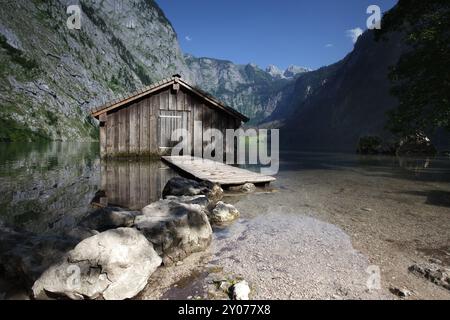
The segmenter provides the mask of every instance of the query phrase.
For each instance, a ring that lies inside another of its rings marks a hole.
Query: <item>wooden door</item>
[[[188,112],[182,111],[169,111],[161,110],[159,117],[159,137],[158,142],[159,146],[159,150],[161,154],[166,154],[171,151],[171,149],[181,141],[181,137],[178,141],[172,141],[172,133],[177,129],[184,129],[188,130]]]

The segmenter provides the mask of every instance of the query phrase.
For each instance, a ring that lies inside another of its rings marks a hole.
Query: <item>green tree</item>
[[[419,132],[431,133],[440,128],[444,128],[450,131],[450,0],[400,0],[396,7],[384,16],[381,30],[376,33],[377,38],[389,36],[389,32],[396,31],[404,33],[410,50],[401,57],[397,65],[391,69],[390,76],[393,85],[392,92],[400,101],[397,108],[389,112],[388,128],[393,132],[402,135],[407,135]]]

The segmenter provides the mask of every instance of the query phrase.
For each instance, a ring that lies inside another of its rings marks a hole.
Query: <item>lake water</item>
[[[111,205],[137,210],[160,198],[162,190],[167,181],[178,173],[161,162],[155,161],[100,161],[98,143],[49,143],[45,144],[0,144],[0,219],[29,231],[42,232],[69,225],[96,205]],[[276,185],[282,192],[285,187],[285,181],[298,180],[301,189],[309,180],[305,175],[314,171],[319,175],[330,173],[330,180],[323,183],[346,184],[345,178],[332,181],[332,176],[338,173],[361,173],[364,177],[381,178],[387,191],[394,178],[417,184],[418,188],[425,183],[442,183],[446,185],[450,183],[450,158],[422,159],[409,159],[381,156],[364,156],[341,154],[287,152],[281,155],[280,171]],[[445,190],[435,190],[427,195],[427,202],[448,205],[449,198]],[[318,179],[315,183],[321,183]]]
[[[8,223],[32,232],[45,232],[60,231],[70,227],[85,214],[99,205],[105,205],[116,206],[138,210],[160,198],[162,189],[168,180],[177,174],[161,162],[141,161],[100,161],[99,152],[99,145],[95,143],[47,143],[49,144],[32,145],[0,144],[0,218]]]
[[[408,275],[407,268],[411,263],[432,257],[440,260],[444,265],[450,265],[450,159],[442,157],[417,159],[382,156],[363,156],[348,154],[285,152],[281,154],[280,169],[276,182],[272,184],[273,189],[249,195],[231,195],[226,199],[240,210],[243,223],[250,223],[249,239],[268,228],[275,227],[277,220],[286,223],[280,229],[296,226],[300,228],[312,228],[313,221],[321,221],[331,224],[348,236],[353,246],[365,255],[371,263],[381,266],[384,276],[392,282],[414,284],[425,298],[433,297],[437,298],[448,297],[417,282]],[[0,144],[0,219],[11,225],[40,234],[67,231],[90,211],[101,205],[119,206],[137,210],[160,198],[162,190],[167,181],[178,174],[161,162],[139,161],[100,161],[98,143],[49,143],[40,145],[14,144]],[[223,232],[216,235],[217,246],[227,247],[227,237],[233,237],[233,226],[228,233]],[[292,217],[300,216],[315,219],[289,222]],[[270,214],[271,226],[265,225],[265,220],[259,218]]]

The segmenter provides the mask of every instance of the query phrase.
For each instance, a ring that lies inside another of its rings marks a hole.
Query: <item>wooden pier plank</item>
[[[230,166],[223,163],[201,158],[188,156],[166,156],[161,158],[168,163],[200,180],[204,180],[224,186],[229,185],[239,185],[249,183],[259,184],[272,182],[277,179],[271,176],[267,176],[247,170]]]

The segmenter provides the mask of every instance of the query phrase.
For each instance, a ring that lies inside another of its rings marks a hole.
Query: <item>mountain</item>
[[[191,55],[185,55],[185,60],[190,71],[194,83],[198,86],[207,91],[232,107],[251,118],[251,124],[255,124],[270,116],[274,110],[278,107],[279,103],[288,96],[290,92],[287,87],[293,82],[293,77],[287,78],[276,73],[276,67],[269,70],[263,70],[254,64],[238,65],[228,61],[209,58],[198,58]],[[292,68],[293,72],[297,71],[304,72],[297,68]]]
[[[322,87],[326,86],[327,82],[335,75],[338,70],[341,63],[336,63],[336,64],[326,67],[321,68],[315,71],[301,73],[296,79],[285,86],[282,89],[283,94],[282,99],[279,100],[275,109],[268,117],[259,123],[260,126],[276,127],[282,127],[287,118],[288,119],[297,111],[303,103],[318,92]]]
[[[412,2],[404,0],[399,2],[386,16],[395,16],[398,27],[390,29],[386,24],[379,38],[376,31],[368,30],[359,38],[352,52],[335,64],[299,76],[290,89],[291,95],[279,102],[278,106],[271,115],[263,121],[265,126],[274,126],[281,127],[281,139],[284,147],[307,150],[334,151],[344,151],[355,152],[360,138],[364,136],[377,136],[386,141],[398,141],[399,136],[395,136],[387,128],[389,111],[398,110],[399,101],[393,94],[393,83],[390,77],[392,69],[408,73],[408,80],[415,84],[403,97],[411,98],[411,93],[423,98],[422,92],[424,85],[428,85],[426,93],[438,103],[439,117],[445,117],[446,90],[448,75],[445,71],[442,56],[446,54],[442,43],[438,40],[449,34],[438,38],[431,27],[444,29],[448,19],[448,2],[438,1],[424,3],[420,1]],[[404,102],[400,113],[410,113],[414,115],[412,120],[420,123],[431,120],[437,123],[445,123],[446,119],[441,120],[430,114],[430,108],[426,108],[422,114],[411,113],[414,101]],[[450,148],[450,135],[441,128],[435,131],[426,132],[438,149]],[[415,60],[411,63],[411,55],[417,48],[409,45],[412,40],[431,44],[422,48],[422,55],[415,55]],[[439,56],[434,61],[428,62],[434,66],[423,66],[424,54]],[[410,30],[420,30],[424,38],[419,40]],[[417,85],[424,75],[428,77],[421,90]],[[423,21],[411,17],[422,17],[422,11],[426,13]],[[396,114],[405,118],[411,117],[409,114]],[[430,81],[434,81],[434,88],[430,88]],[[399,60],[404,63],[399,67]],[[408,17],[411,24],[406,23]],[[418,4],[424,6],[418,9]],[[425,98],[428,103],[430,98]]]
[[[387,111],[396,107],[399,101],[390,94],[392,85],[388,78],[389,68],[396,65],[401,55],[409,49],[401,31],[390,32],[386,40],[375,41],[373,31],[365,32],[358,40],[353,51],[337,63],[312,71],[304,67],[290,66],[285,71],[273,65],[264,70],[254,64],[239,65],[228,61],[182,54],[175,30],[156,3],[152,0],[117,1],[65,0],[46,1],[40,0],[5,1],[0,10],[0,141],[30,141],[42,139],[63,140],[83,140],[96,139],[97,131],[96,125],[89,115],[90,109],[108,100],[114,99],[138,88],[179,72],[183,77],[251,118],[250,126],[283,127],[281,139],[286,147],[343,151],[354,151],[359,138],[365,135],[391,136],[385,129]],[[82,9],[82,30],[69,30],[66,26],[68,5],[79,3]]]
[[[0,141],[52,139],[57,140],[83,140],[95,138],[97,130],[88,113],[92,107],[174,73],[189,74],[174,29],[154,0],[117,1],[113,0],[93,1],[81,1],[57,0],[53,1],[31,0],[5,1],[0,8],[0,129]],[[65,26],[69,16],[66,12],[68,5],[78,3],[82,7],[81,30],[70,30]]]
[[[387,41],[375,41],[373,31],[367,31],[358,40],[353,51],[342,60],[335,64],[305,74],[299,77],[293,85],[292,95],[287,98],[288,102],[281,102],[271,115],[264,122],[281,122],[282,130],[281,138],[285,147],[312,150],[345,151],[355,151],[359,138],[366,135],[378,135],[382,137],[389,137],[390,133],[385,130],[386,118],[386,112],[397,106],[397,101],[390,93],[391,84],[388,78],[389,68],[397,63],[400,57],[408,48],[404,41],[401,33],[392,33]]]
[[[0,57],[2,61],[0,71],[0,141],[31,141],[44,139],[59,140],[87,140],[96,139],[97,129],[89,114],[91,108],[110,100],[115,99],[135,89],[177,73],[189,81],[212,94],[251,118],[254,124],[269,116],[284,96],[283,88],[292,83],[295,76],[308,70],[294,66],[290,67],[279,76],[274,76],[253,64],[237,65],[230,62],[208,58],[198,58],[181,53],[176,32],[154,0],[117,1],[113,0],[94,1],[86,0],[73,1],[67,0],[44,1],[40,0],[5,1],[0,8]],[[69,16],[66,12],[68,5],[77,4],[82,8],[81,30],[69,30],[66,25]]]
[[[291,65],[283,72],[283,76],[286,78],[293,78],[298,75],[312,71],[311,69],[303,67],[292,65]]]
[[[303,67],[292,65],[291,65],[285,70],[284,71],[278,68],[277,66],[273,65],[269,65],[266,69],[265,71],[275,78],[284,78],[291,79],[301,74],[312,71],[311,69]]]
[[[277,78],[283,78],[284,76],[284,72],[276,66],[274,65],[269,65],[266,69],[265,71],[271,75],[272,77]]]

